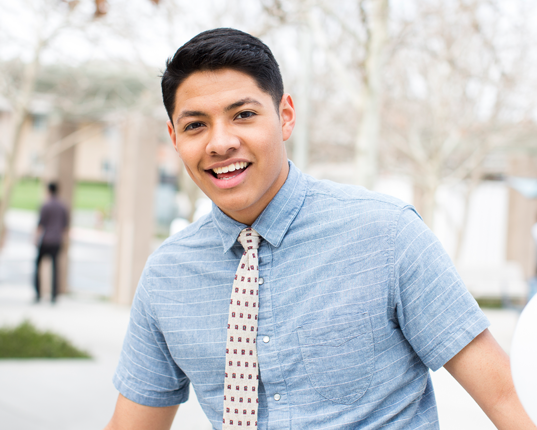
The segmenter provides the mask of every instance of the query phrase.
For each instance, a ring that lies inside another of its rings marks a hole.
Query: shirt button
[[[281,398],[280,394],[276,393],[274,396],[274,400],[277,401],[279,401]]]
[[[264,336],[263,338],[263,342],[266,343],[268,343],[270,341],[270,337],[268,336]]]
[[[258,282],[260,286],[261,285],[264,283],[264,279],[263,278],[259,278]]]

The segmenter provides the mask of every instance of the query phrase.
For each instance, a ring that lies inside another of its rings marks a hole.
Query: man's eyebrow
[[[224,109],[225,112],[235,109],[246,104],[253,104],[263,106],[260,102],[252,98],[248,97],[237,101],[231,104]],[[175,121],[177,125],[181,119],[188,117],[207,117],[208,115],[207,113],[200,111],[195,111],[185,110],[179,115]]]
[[[181,113],[177,118],[175,121],[176,124],[178,124],[180,120],[186,117],[205,117],[209,116],[205,113],[201,111],[187,111],[189,110],[181,112]]]
[[[260,102],[252,98],[248,97],[237,101],[233,103],[225,108],[225,112],[227,112],[234,109],[242,106],[246,104],[253,104],[261,106],[263,106]]]

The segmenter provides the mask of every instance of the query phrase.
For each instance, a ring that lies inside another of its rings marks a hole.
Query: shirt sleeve
[[[440,368],[485,329],[491,324],[468,291],[449,257],[437,238],[424,223],[412,207],[408,206],[401,212],[395,234],[394,269],[394,297],[397,319],[404,335],[424,364],[435,371]]]
[[[172,358],[164,338],[159,328],[157,320],[153,314],[144,271],[139,283],[131,309],[130,321],[117,368],[113,379],[114,385],[123,396],[137,403],[144,405],[161,407],[175,405],[187,401],[189,393],[189,380]]]

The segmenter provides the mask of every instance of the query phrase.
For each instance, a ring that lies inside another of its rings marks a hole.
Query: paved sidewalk
[[[103,428],[112,415],[117,393],[111,382],[128,322],[129,309],[104,302],[82,297],[62,297],[54,307],[46,301],[39,304],[32,304],[33,294],[31,287],[0,285],[0,326],[19,323],[27,318],[40,328],[53,330],[65,336],[77,346],[91,353],[94,360],[0,360],[0,428],[8,430],[93,430]],[[437,398],[442,430],[486,430],[495,428],[465,391],[442,369],[432,375]],[[176,430],[210,430],[211,426],[203,414],[191,389],[191,400],[181,406],[172,428]],[[486,313],[492,323],[491,332],[508,352],[518,316],[517,312],[502,310],[490,310]]]
[[[27,318],[41,329],[50,329],[66,337],[78,347],[87,351],[93,356],[93,360],[45,360],[0,360],[0,429],[12,430],[96,430],[104,428],[112,414],[118,394],[111,381],[117,362],[128,323],[129,308],[83,298],[61,297],[55,306],[44,300],[39,304],[32,304],[33,292],[30,287],[9,287],[0,285],[0,326],[17,324]],[[191,389],[191,399],[180,407],[172,430],[209,430],[213,427],[205,417]]]

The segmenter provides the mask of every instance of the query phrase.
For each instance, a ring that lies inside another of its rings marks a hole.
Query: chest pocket
[[[297,329],[300,347],[304,364],[308,374],[311,384],[320,395],[336,403],[345,404],[352,404],[364,395],[370,384],[374,365],[374,346],[372,329],[369,314],[365,312],[302,326]]]

